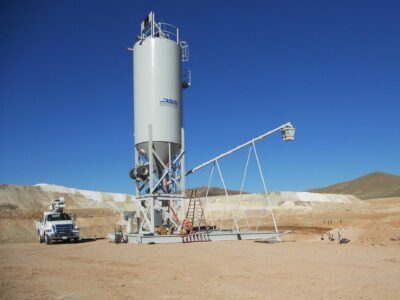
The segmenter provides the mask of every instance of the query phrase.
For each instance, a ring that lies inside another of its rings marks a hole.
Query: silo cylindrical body
[[[181,47],[176,41],[162,37],[149,37],[138,41],[134,46],[134,124],[135,146],[139,152],[144,153],[148,158],[149,125],[152,124],[152,139],[155,150],[165,164],[169,158],[169,149],[171,149],[171,157],[173,158],[180,149],[181,143],[182,111],[181,55]]]

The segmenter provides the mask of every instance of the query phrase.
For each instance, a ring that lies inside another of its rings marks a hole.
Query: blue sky
[[[269,190],[302,190],[348,180],[377,170],[400,175],[400,132],[399,127],[400,105],[400,3],[396,1],[105,1],[0,1],[0,183],[29,184],[44,182],[79,188],[116,192],[133,193],[134,186],[127,173],[133,164],[132,57],[124,48],[132,45],[140,30],[140,23],[150,10],[156,11],[158,19],[177,25],[190,46],[191,61],[186,66],[192,70],[192,87],[184,92],[184,124],[186,131],[187,167],[192,167],[287,121],[291,121],[297,129],[296,142],[283,144],[278,134],[257,145]],[[221,162],[228,187],[238,190],[247,152],[243,151]],[[245,190],[262,191],[253,160]],[[210,168],[188,178],[189,186],[206,185]],[[221,185],[216,177],[212,185]]]

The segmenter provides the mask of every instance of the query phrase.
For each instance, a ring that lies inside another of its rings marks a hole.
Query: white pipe
[[[204,163],[203,163],[196,167],[188,171],[185,175],[187,175],[191,174],[208,165],[214,162],[239,150],[248,145],[252,144],[261,140],[270,135],[287,127],[293,127],[291,123],[289,122],[288,122],[278,127],[259,136],[251,140],[232,149]]]

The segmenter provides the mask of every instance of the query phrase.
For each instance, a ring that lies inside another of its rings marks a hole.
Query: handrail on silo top
[[[180,43],[179,38],[179,29],[175,26],[171,24],[162,22],[157,22],[159,23],[154,23],[154,28],[153,37],[157,37],[166,38],[174,41],[179,44]],[[144,39],[148,37],[152,36],[152,27],[150,27],[144,32],[143,33],[143,37]]]

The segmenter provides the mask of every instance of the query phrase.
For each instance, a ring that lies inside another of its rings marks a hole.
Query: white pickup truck
[[[65,206],[63,197],[59,199],[54,201],[50,207],[51,211],[44,212],[43,219],[36,222],[36,227],[37,233],[39,237],[39,242],[49,244],[56,241],[73,241],[78,242],[80,238],[79,228],[74,222],[69,214],[63,212],[63,209]]]

